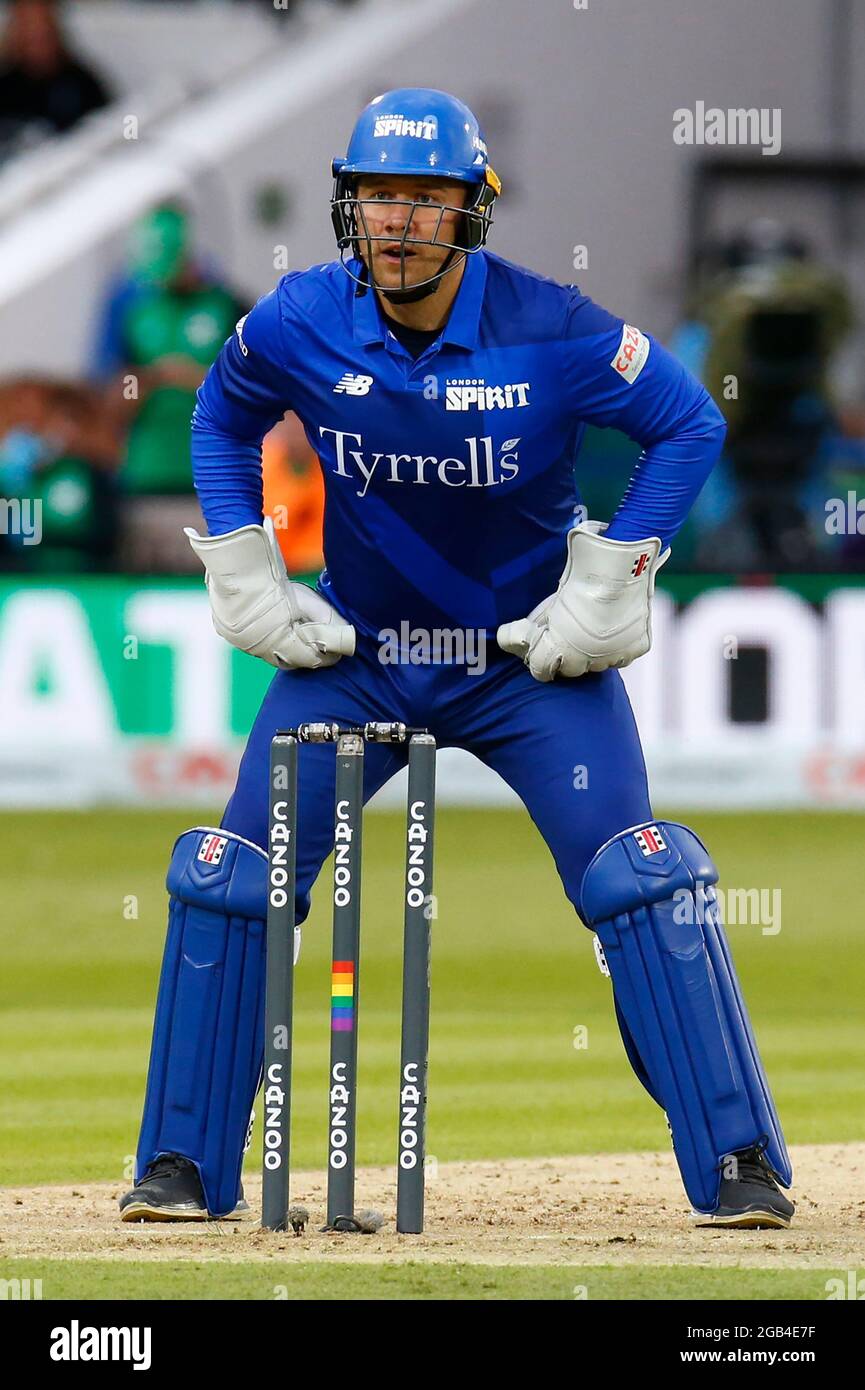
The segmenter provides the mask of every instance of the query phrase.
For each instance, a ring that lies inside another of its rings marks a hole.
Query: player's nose
[[[415,213],[416,205],[407,201],[398,201],[388,205],[385,220],[385,227],[387,231],[401,234]]]
[[[406,226],[408,219],[406,210],[402,210],[392,209],[387,217],[385,221],[385,229],[386,233],[398,236],[402,234]]]

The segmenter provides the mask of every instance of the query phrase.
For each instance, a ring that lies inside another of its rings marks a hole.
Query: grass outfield
[[[263,1269],[261,1264],[167,1263],[42,1260],[35,1266],[32,1261],[0,1261],[0,1278],[13,1279],[39,1279],[44,1300],[332,1300],[590,1300],[792,1300],[825,1301],[827,1280],[837,1276],[837,1270],[708,1269],[703,1267],[509,1266],[467,1264],[336,1264],[321,1262],[280,1266],[276,1260]]]
[[[439,1161],[657,1149],[667,1142],[663,1118],[630,1072],[614,1023],[608,983],[595,967],[591,940],[566,903],[551,860],[528,817],[517,812],[441,809],[438,820],[428,1149]],[[35,1184],[128,1179],[139,1122],[165,922],[164,871],[177,832],[202,820],[202,813],[100,811],[0,815],[6,872],[0,950],[0,1184]],[[728,930],[789,1141],[800,1143],[865,1139],[861,1081],[861,1002],[865,980],[857,886],[862,820],[859,816],[830,813],[691,816],[724,872],[721,886],[782,889],[782,930],[771,936],[750,925]],[[358,1163],[393,1163],[396,1124],[401,938],[402,817],[382,812],[366,818],[364,857],[364,944],[361,971]],[[319,891],[305,934],[297,985],[297,1034],[293,1158],[300,1167],[324,1166],[326,1146],[327,1008],[330,966],[328,892]]]

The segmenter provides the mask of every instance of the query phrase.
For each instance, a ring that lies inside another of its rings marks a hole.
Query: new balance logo
[[[372,376],[349,373],[345,374],[333,388],[334,393],[345,393],[355,396],[361,396],[368,393],[374,380]]]

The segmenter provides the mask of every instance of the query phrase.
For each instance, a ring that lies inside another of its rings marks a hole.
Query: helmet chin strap
[[[395,304],[408,304],[420,301],[437,291],[443,277],[456,253],[456,249],[452,248],[448,253],[435,279],[430,282],[414,288],[398,289],[385,289],[375,285],[376,289],[381,296],[389,302]]]

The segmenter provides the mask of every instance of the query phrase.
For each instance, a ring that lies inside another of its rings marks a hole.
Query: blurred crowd
[[[129,572],[197,572],[198,564],[183,536],[183,525],[200,523],[192,482],[189,427],[197,389],[237,321],[249,308],[225,282],[218,269],[195,254],[189,212],[174,204],[157,207],[135,225],[124,270],[109,283],[96,315],[89,379],[63,382],[30,376],[0,382],[0,495],[32,499],[41,508],[41,541],[37,547],[12,534],[0,536],[0,562],[6,568],[59,572],[117,569]],[[296,418],[289,415],[268,435],[263,452],[265,496],[288,566],[296,574],[320,568],[323,489],[318,463]]]
[[[95,308],[91,359],[84,379],[60,381],[31,375],[0,381],[0,498],[40,507],[41,541],[31,545],[10,526],[0,532],[0,568],[39,571],[197,572],[198,565],[181,532],[184,524],[201,524],[191,478],[190,425],[196,390],[248,304],[227,282],[219,267],[197,253],[189,211],[174,204],[152,208],[134,228],[126,260]],[[672,349],[707,387],[728,419],[727,447],[676,542],[668,570],[736,573],[865,570],[865,514],[859,534],[856,501],[865,494],[865,382],[862,332],[846,281],[791,230],[764,219],[704,248]],[[113,98],[104,80],[73,50],[52,0],[11,0],[0,48],[0,158],[48,135],[59,138]],[[310,573],[320,567],[323,487],[317,460],[297,420],[288,415],[264,442],[265,507],[274,515],[287,564],[293,573]],[[610,516],[624,491],[637,451],[616,432],[589,430],[578,467],[579,482],[591,515]],[[827,510],[832,498],[841,510],[852,497],[845,528],[828,525]]]
[[[42,572],[118,569],[129,572],[197,572],[197,564],[182,535],[183,525],[200,523],[191,475],[190,424],[197,388],[248,304],[226,283],[218,268],[196,253],[190,215],[172,203],[154,208],[135,225],[123,271],[109,282],[97,313],[89,376],[78,382],[25,377],[0,381],[0,496],[38,501],[41,511],[41,542],[37,547],[12,534],[0,535],[0,566]],[[676,543],[669,570],[733,573],[865,570],[865,537],[854,523],[840,532],[827,525],[827,501],[859,496],[865,484],[865,410],[854,311],[843,279],[815,259],[801,241],[771,224],[761,222],[706,256],[687,315],[671,348],[707,386],[727,417],[727,446]],[[266,438],[263,453],[265,500],[291,573],[311,573],[320,567],[324,487],[316,458],[297,419],[289,414]],[[635,461],[634,446],[612,431],[590,431],[578,471],[591,514],[606,516],[614,510]]]
[[[182,534],[183,525],[201,523],[191,478],[190,423],[197,388],[248,303],[238,297],[217,266],[205,263],[193,250],[194,235],[188,212],[178,205],[154,208],[134,228],[125,266],[106,287],[103,303],[95,307],[92,355],[85,377],[76,381],[30,375],[0,379],[0,498],[14,506],[16,499],[38,508],[40,543],[6,525],[0,531],[0,569],[63,573],[106,570],[176,573],[199,568]],[[0,163],[70,131],[114,99],[108,83],[76,50],[63,26],[63,5],[56,0],[9,0],[0,45]],[[292,573],[310,573],[321,567],[323,486],[317,461],[296,419],[288,415],[264,442],[263,465],[266,504],[275,514],[279,540]],[[292,1],[241,0],[281,14],[299,7]]]
[[[114,99],[108,81],[76,50],[63,24],[63,0],[8,0],[0,46],[0,163],[56,134],[68,133],[90,114],[107,106]],[[236,4],[259,7],[263,13],[280,20],[301,9],[306,0],[233,0]],[[138,0],[139,4],[157,7],[161,0]],[[225,0],[197,0],[202,7],[210,3],[223,4]],[[346,8],[355,0],[330,0]]]
[[[105,81],[74,51],[63,29],[57,5],[50,0],[13,0],[9,6],[0,49],[0,158],[8,157],[52,134],[68,132],[89,114],[107,105],[112,97]]]
[[[725,452],[698,499],[685,533],[676,541],[681,560],[696,570],[767,572],[865,569],[865,535],[828,526],[827,502],[865,491],[865,365],[861,331],[845,279],[820,260],[804,239],[774,220],[763,218],[729,238],[705,249],[693,291],[689,317],[680,327],[671,347],[701,380],[726,415],[728,430]]]
[[[865,362],[861,329],[845,279],[815,255],[805,240],[771,219],[758,219],[731,236],[703,248],[684,317],[670,343],[671,350],[703,382],[727,419],[728,433],[724,451],[674,544],[667,572],[739,573],[865,572],[865,516],[860,534],[850,498],[865,500]],[[591,431],[579,470],[592,511],[603,516],[613,511],[635,460],[634,448],[607,432]],[[842,509],[846,515],[843,528],[835,524]]]

